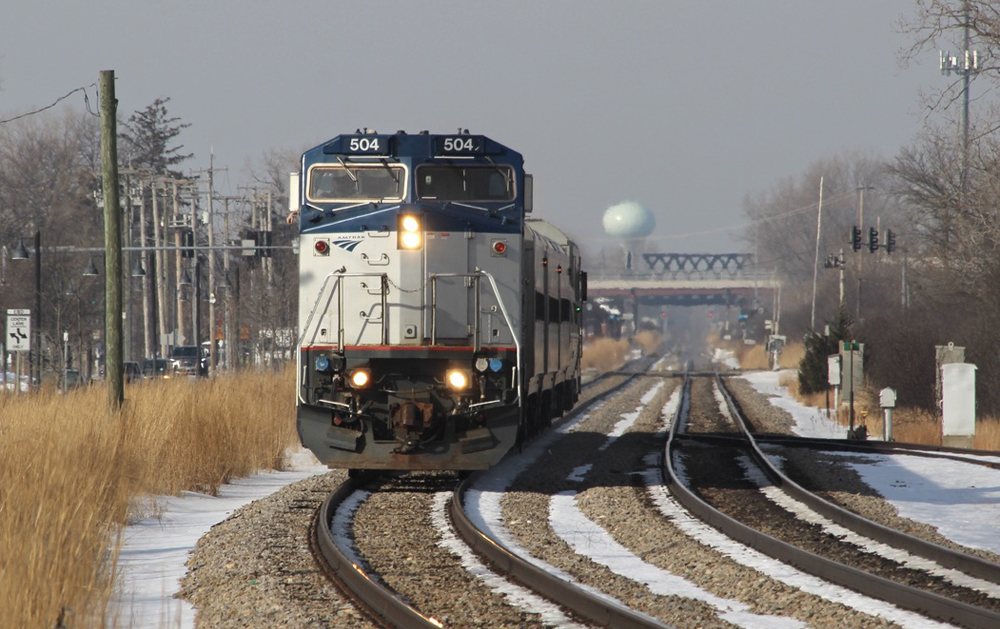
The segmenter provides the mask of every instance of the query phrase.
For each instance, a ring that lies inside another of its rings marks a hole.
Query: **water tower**
[[[625,201],[611,206],[605,211],[602,221],[605,233],[619,242],[624,253],[626,269],[631,270],[634,264],[634,255],[641,240],[650,235],[655,227],[655,219],[652,213],[645,207],[635,201]]]

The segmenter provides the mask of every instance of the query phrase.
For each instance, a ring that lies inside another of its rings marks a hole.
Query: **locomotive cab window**
[[[307,199],[316,202],[387,201],[401,201],[404,195],[406,180],[406,171],[401,165],[381,164],[345,165],[323,165],[315,166],[309,170],[307,189]]]
[[[420,199],[454,201],[509,201],[514,199],[514,182],[512,169],[507,166],[442,166],[435,165],[418,167],[416,176],[417,182],[417,194]]]

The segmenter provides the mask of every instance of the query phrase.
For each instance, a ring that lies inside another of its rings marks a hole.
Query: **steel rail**
[[[682,390],[682,398],[672,422],[661,460],[661,469],[670,492],[681,505],[697,517],[721,531],[726,535],[777,560],[794,566],[808,573],[847,588],[890,603],[905,609],[974,629],[990,629],[1000,626],[1000,614],[892,581],[831,560],[801,549],[756,530],[724,514],[702,500],[682,482],[673,465],[674,455],[683,448],[684,439],[680,434],[680,427],[686,420],[690,406],[690,378],[686,378]],[[765,456],[756,448],[755,456]],[[790,486],[791,481],[786,479],[785,485]]]
[[[441,623],[423,614],[395,592],[385,586],[350,559],[339,547],[332,533],[332,522],[337,509],[350,495],[362,487],[366,480],[366,475],[350,478],[327,497],[320,506],[313,524],[311,537],[315,550],[316,558],[322,569],[371,619],[402,629],[440,629]],[[638,371],[627,373],[630,377],[567,414],[567,419],[618,391],[635,378],[646,374]],[[663,629],[663,625],[616,625],[627,628],[648,629],[652,627]],[[589,387],[614,374],[609,372],[598,377],[587,385]],[[644,360],[637,360],[627,364],[641,364]]]
[[[394,592],[383,585],[352,561],[338,546],[332,532],[331,525],[336,510],[347,498],[364,484],[364,477],[349,479],[325,499],[317,512],[313,534],[323,561],[340,583],[356,601],[367,607],[366,612],[384,620],[401,629],[440,629],[441,623],[425,616]]]
[[[928,559],[948,568],[995,583],[1000,584],[1000,564],[960,552],[896,530],[863,517],[808,491],[779,470],[764,453],[750,429],[742,410],[720,378],[716,381],[732,416],[736,419],[757,463],[774,483],[789,495],[830,520],[862,535],[897,548],[902,548],[915,555]],[[914,454],[914,447],[909,447],[908,454]]]
[[[484,472],[478,472],[464,480],[455,491],[449,503],[449,513],[453,524],[462,540],[487,560],[493,569],[520,582],[530,589],[569,610],[591,623],[618,629],[669,629],[669,627],[648,616],[629,609],[609,598],[598,596],[579,586],[562,579],[511,552],[500,543],[475,526],[464,510],[464,495]],[[626,380],[572,410],[562,421],[565,422],[618,392],[635,379],[649,374],[641,372],[615,372],[615,375],[627,375]]]
[[[833,451],[840,451],[889,455],[910,455],[959,461],[1000,470],[1000,451],[979,450],[919,444],[895,441],[882,441],[872,440],[864,441],[845,439],[826,439],[785,435],[755,433],[754,438],[758,444],[795,448],[800,447]],[[984,457],[994,457],[992,462]]]

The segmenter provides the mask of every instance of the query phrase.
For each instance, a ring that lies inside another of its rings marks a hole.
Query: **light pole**
[[[827,257],[823,267],[828,268],[834,268],[838,269],[840,273],[839,290],[839,306],[842,311],[844,304],[845,291],[844,278],[845,267],[846,267],[843,248],[842,247],[838,255],[829,254]]]
[[[35,262],[34,267],[34,285],[35,299],[33,328],[34,326],[33,342],[35,359],[31,364],[32,377],[36,385],[40,385],[42,372],[41,335],[42,316],[41,307],[41,264],[40,231],[36,230],[34,237]],[[12,254],[12,260],[26,260],[30,257],[22,238]]]

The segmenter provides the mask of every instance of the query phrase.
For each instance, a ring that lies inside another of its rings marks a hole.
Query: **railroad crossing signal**
[[[31,314],[29,309],[7,309],[7,334],[6,341],[8,351],[30,351],[31,347]]]

